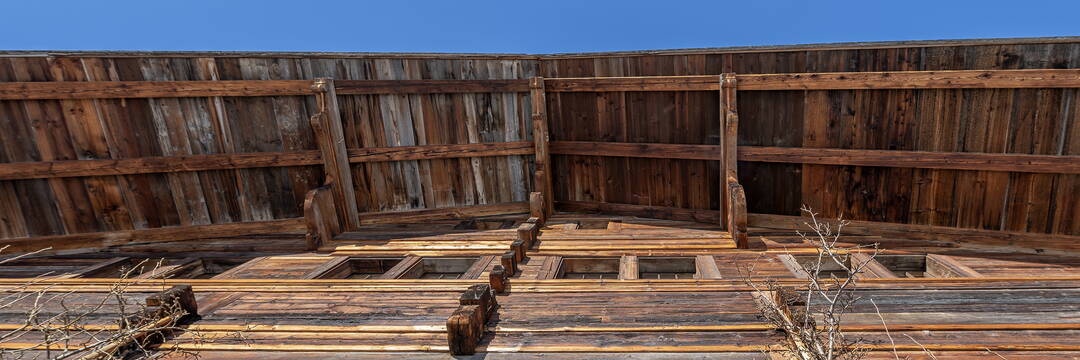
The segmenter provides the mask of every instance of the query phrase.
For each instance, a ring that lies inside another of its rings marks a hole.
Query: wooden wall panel
[[[1076,89],[930,89],[916,90],[741,91],[739,95],[740,145],[792,147],[1066,155],[1076,154],[1080,122]],[[828,217],[999,230],[1079,234],[1077,209],[1080,205],[1077,175],[739,162],[740,183],[746,188],[750,212],[797,215],[803,203]],[[567,57],[543,60],[544,77],[683,75],[718,74],[729,71],[743,74],[766,73],[1007,69],[1080,68],[1080,43],[1049,44],[983,45],[724,53],[703,51],[689,55],[632,54]],[[554,141],[597,141],[687,143],[710,143],[710,137],[675,137],[684,132],[678,116],[664,111],[660,104],[672,104],[671,93],[549,93]],[[595,201],[685,207],[686,189],[695,188],[702,180],[686,174],[700,174],[686,169],[694,160],[657,160],[580,156],[555,156],[557,200]],[[630,136],[618,137],[600,132],[598,126],[616,127]],[[687,116],[697,122],[689,127],[716,124],[712,117]],[[703,98],[696,108],[715,108],[716,98]],[[621,178],[627,195],[610,194]],[[666,190],[655,191],[654,181],[667,184]],[[617,116],[608,116],[606,106],[620,110]],[[688,106],[675,112],[695,111]],[[716,203],[701,208],[717,209]]]
[[[749,74],[760,73],[997,69],[1080,68],[1080,43],[1062,43],[997,44],[725,52],[721,50],[660,54],[639,53],[509,58],[405,56],[136,55],[0,56],[0,81],[58,81],[312,79],[324,76],[342,80],[387,79],[526,79],[536,75],[550,77]],[[1080,92],[1075,89],[936,89],[910,90],[740,91],[740,144],[758,146],[1080,155]],[[741,162],[738,167],[751,212],[795,215],[804,203],[831,217],[841,214],[852,219],[1001,230],[1080,234],[1080,175]],[[0,162],[95,159],[127,159],[150,156],[316,150],[308,119],[316,109],[311,96],[181,98],[0,101]],[[302,166],[169,173],[0,181],[0,238],[280,219],[300,216],[303,194],[322,180],[320,166]],[[348,148],[472,143],[531,140],[530,98],[525,92],[338,96]],[[548,93],[552,141],[647,142],[677,144],[719,144],[719,120],[716,92]],[[356,198],[363,212],[433,208],[524,201],[533,184],[531,155],[353,163]],[[719,164],[715,161],[555,155],[553,165],[556,200],[592,201],[718,210]]]
[[[552,141],[588,141],[718,145],[720,128],[719,111],[716,92],[635,92],[567,93],[548,93]],[[555,182],[556,200],[595,201],[703,209],[718,209],[719,163],[714,161],[628,158],[558,155],[553,157],[553,171],[557,178]],[[681,55],[656,57],[559,59],[544,62],[543,76],[550,77],[681,75],[699,75],[707,73],[710,66],[718,70],[717,59],[701,55]]]
[[[309,119],[317,110],[312,96],[266,96],[262,97],[226,97],[0,101],[0,162],[106,159],[131,159],[139,157],[317,150]],[[301,207],[306,191],[321,184],[323,174],[320,166],[292,166],[167,173],[0,181],[0,238],[54,235],[295,218],[302,215]],[[523,79],[536,75],[536,60],[462,60],[371,58],[186,57],[182,56],[94,57],[63,56],[59,57],[0,57],[0,81],[177,81],[200,80],[308,80],[325,76],[341,79]],[[518,141],[531,141],[528,93],[407,95],[344,95],[339,98],[349,148]],[[373,162],[353,165],[358,200],[364,212],[447,207],[525,201],[531,185],[532,159],[528,156],[512,156]]]
[[[446,94],[338,95],[344,123],[348,148],[484,143],[531,140],[530,102],[527,93],[460,93]],[[515,155],[495,157],[417,160],[357,164],[353,166],[358,201],[362,212],[387,211],[489,204],[524,201],[531,186],[532,158],[526,156]],[[537,67],[535,61],[502,60],[328,59],[310,59],[312,77],[328,76],[337,79],[366,80],[445,79],[523,79],[534,76]]]

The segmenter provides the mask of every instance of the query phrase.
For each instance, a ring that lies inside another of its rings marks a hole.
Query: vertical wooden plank
[[[21,106],[24,121],[18,126],[4,129],[5,131],[20,132],[27,129],[26,124],[30,125],[31,134],[15,135],[13,141],[25,150],[34,149],[25,153],[8,152],[14,156],[39,156],[35,159],[22,159],[24,161],[77,160],[79,154],[75,154],[68,125],[64,115],[65,111],[58,100],[28,100],[15,103]],[[53,196],[48,201],[22,204],[23,209],[47,206],[56,208],[62,222],[62,227],[49,226],[49,234],[92,232],[102,230],[102,225],[95,214],[89,196],[82,180],[75,178],[52,178],[45,180]],[[14,81],[48,81],[50,76],[48,63],[43,59],[11,59],[14,69]],[[25,193],[28,197],[43,191],[39,188]],[[35,217],[27,217],[27,221],[37,221]],[[33,182],[19,182],[23,184],[33,184]]]
[[[155,156],[162,156],[162,147],[159,141],[153,119],[153,111],[150,107],[148,99],[97,99],[103,117],[106,121],[107,138],[110,143],[110,150],[114,158],[121,159]],[[174,201],[164,201],[160,199],[173,199],[173,190],[169,186],[167,177],[163,174],[137,174],[118,177],[124,190],[123,195],[134,225],[135,229],[177,225],[181,223],[179,213]],[[141,62],[136,58],[122,58],[120,59],[102,59],[92,72],[100,74],[107,74],[107,81],[144,81]],[[105,75],[98,80],[106,81]]]
[[[211,216],[216,223],[234,222],[252,218],[248,197],[247,187],[249,182],[247,172],[242,169],[205,172],[200,175],[204,185],[208,187],[208,206],[211,210]],[[233,136],[222,96],[202,99],[206,104],[206,124],[209,128],[208,132],[213,134],[214,141],[205,141],[201,143],[202,150],[206,153],[237,153],[237,148],[233,141]],[[215,58],[198,58],[193,71],[193,79],[200,80],[220,80]]]
[[[554,202],[551,169],[550,169],[549,138],[548,120],[546,108],[546,96],[543,77],[534,77],[529,80],[532,98],[532,105],[533,135],[535,146],[535,159],[536,173],[534,182],[538,191],[542,193],[544,200],[544,212],[547,216],[551,216]]]
[[[335,202],[346,231],[358,228],[360,224],[357,202],[350,165],[346,148],[336,93],[333,80],[329,78],[320,78],[315,81],[313,88],[316,92],[317,100],[320,111],[316,116],[312,117],[312,124],[316,131],[316,136],[324,164],[324,170],[327,176],[326,182],[331,184],[335,197]]]
[[[620,258],[619,275],[619,280],[628,280],[639,279],[638,257],[634,255],[625,255]]]
[[[157,135],[163,156],[179,156],[192,154],[187,128],[184,109],[179,98],[162,98],[160,99],[149,99]],[[211,223],[205,199],[202,192],[202,186],[197,175],[192,172],[166,174],[173,196],[173,200],[179,212],[182,225],[202,225]],[[168,64],[168,59],[151,59],[143,59],[142,66],[143,77],[149,80],[160,81],[176,81]]]

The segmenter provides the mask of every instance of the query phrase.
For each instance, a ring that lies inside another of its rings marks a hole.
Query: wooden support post
[[[516,274],[518,270],[517,261],[515,261],[515,254],[513,250],[509,250],[500,257],[500,263],[506,270],[508,275],[512,276]]]
[[[497,294],[504,294],[507,292],[509,285],[509,277],[506,273],[505,267],[501,265],[495,265],[489,275],[489,283],[493,291]]]
[[[518,239],[523,241],[525,250],[531,249],[536,241],[539,233],[540,226],[539,219],[535,217],[531,217],[525,222],[520,225],[517,230]]]
[[[307,227],[306,241],[307,245],[307,250],[314,251],[318,249],[323,242],[330,241],[337,235],[343,232],[337,209],[334,202],[334,196],[330,186],[325,186],[310,190],[306,195],[303,206],[305,222]]]
[[[725,224],[739,248],[749,248],[748,237],[746,233],[746,203],[745,194],[742,187],[738,182],[737,165],[738,128],[737,89],[736,75],[732,73],[725,73],[720,76],[720,113],[722,118],[721,137],[720,142],[723,149],[723,158],[721,170],[721,223]]]
[[[311,118],[311,122],[322,158],[326,177],[324,184],[331,186],[339,216],[346,231],[358,228],[360,224],[358,207],[353,183],[353,179],[344,137],[344,133],[340,116],[333,79],[327,78],[320,78],[315,80],[312,88],[316,92],[316,96],[319,112]]]
[[[485,284],[477,284],[469,287],[462,295],[459,299],[461,305],[479,305],[484,313],[484,321],[490,319],[490,315],[493,314],[497,307],[497,301],[494,292],[490,286]]]
[[[446,326],[447,330],[449,350],[452,355],[473,355],[477,346],[484,333],[483,312],[480,306],[476,305],[460,306],[447,320]]]
[[[493,289],[488,285],[473,285],[459,298],[460,306],[447,320],[448,343],[451,355],[469,355],[473,354],[486,329],[487,321],[493,316],[497,306],[497,302]]]
[[[535,159],[536,177],[534,182],[536,190],[542,194],[543,200],[543,220],[552,214],[554,202],[550,163],[548,119],[546,111],[546,100],[545,83],[543,77],[535,77],[530,79],[530,83],[532,107],[533,134],[535,145]]]
[[[512,242],[511,246],[511,250],[514,254],[514,259],[516,263],[520,263],[524,262],[524,260],[526,253],[525,241],[521,239],[517,239]]]

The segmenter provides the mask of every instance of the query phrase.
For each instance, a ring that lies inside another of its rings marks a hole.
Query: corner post
[[[332,78],[319,78],[314,81],[312,89],[315,93],[319,112],[312,117],[311,121],[322,158],[326,179],[324,183],[331,186],[339,218],[347,231],[358,228],[360,224],[359,215],[350,164],[346,147],[342,122],[339,111],[334,83]]]
[[[546,95],[544,79],[540,77],[532,77],[530,82],[532,109],[533,134],[535,145],[535,189],[541,193],[544,219],[548,218],[552,214],[554,205],[552,181],[550,163],[548,117],[546,111]]]

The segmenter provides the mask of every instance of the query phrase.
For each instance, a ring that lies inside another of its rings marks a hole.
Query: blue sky
[[[433,1],[384,0],[374,1],[250,1],[154,0],[134,1],[2,0],[5,17],[0,23],[0,50],[17,50],[337,51],[548,53],[870,41],[1059,36],[1080,35],[1080,1],[916,1],[803,1],[787,0],[765,1],[631,1],[477,1],[455,0]]]

